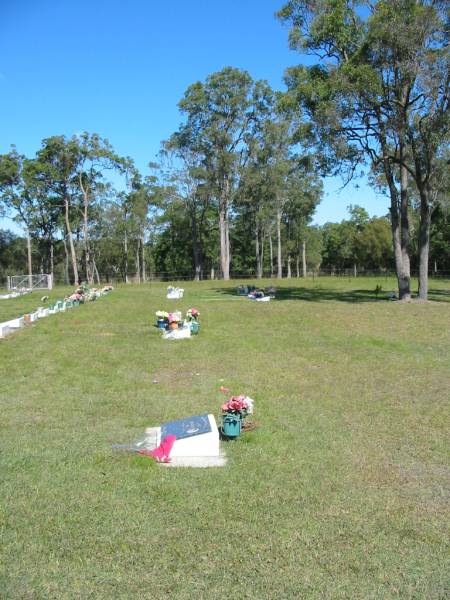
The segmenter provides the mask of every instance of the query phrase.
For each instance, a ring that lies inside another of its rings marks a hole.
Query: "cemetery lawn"
[[[396,288],[393,279],[324,279],[282,281],[276,300],[260,304],[235,295],[236,282],[184,283],[185,299],[165,300],[166,283],[118,287],[110,296],[42,320],[0,341],[0,598],[189,599],[444,599],[450,596],[449,524],[450,520],[449,409],[450,387],[450,281],[430,281],[430,303],[403,304],[387,300],[387,292]],[[218,391],[221,384],[255,399],[255,429],[224,445],[229,465],[215,469],[173,469],[155,464],[151,459],[112,449],[110,444],[133,442],[151,425],[203,412],[218,413],[225,396]],[[199,337],[175,342],[163,341],[153,325],[155,310],[199,308],[202,328]],[[40,305],[40,292],[0,303],[0,321],[10,319]],[[64,289],[49,293],[51,300],[63,297]],[[387,291],[373,292],[378,283]]]

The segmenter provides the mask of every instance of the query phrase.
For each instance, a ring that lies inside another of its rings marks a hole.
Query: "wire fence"
[[[109,283],[113,285],[124,284],[145,284],[161,282],[169,283],[196,280],[195,273],[169,271],[158,272],[148,273],[145,278],[136,274],[105,273],[99,275],[93,285]],[[342,278],[353,279],[356,277],[361,278],[396,279],[396,272],[388,270],[357,271],[355,276],[354,269],[330,269],[315,271],[308,271],[306,277],[310,279],[323,278]],[[255,272],[250,270],[242,272],[231,272],[230,280],[258,280]],[[444,270],[430,270],[429,279],[450,279],[450,271]],[[199,280],[219,280],[223,278],[216,273],[204,273]],[[73,285],[72,281],[68,282],[62,277],[55,276],[54,285]],[[279,280],[275,273],[264,272],[262,278],[266,279]],[[296,273],[288,277],[284,271],[282,279],[303,279],[302,274],[298,277]],[[0,288],[7,288],[7,276],[0,276]],[[412,278],[417,278],[419,274],[416,269],[410,273]],[[83,275],[79,279],[83,281]]]

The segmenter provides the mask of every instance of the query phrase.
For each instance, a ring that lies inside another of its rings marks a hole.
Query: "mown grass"
[[[255,303],[234,295],[235,283],[216,282],[186,283],[183,301],[166,301],[164,283],[120,288],[99,301],[37,322],[0,342],[0,450],[1,503],[0,508],[0,598],[169,598],[173,599],[278,598],[410,598],[445,599],[450,594],[448,529],[450,489],[448,411],[450,391],[450,282],[431,282],[433,303],[405,304],[387,301],[385,292],[375,295],[377,282],[386,290],[395,289],[394,281],[361,280],[284,281],[272,303]],[[234,393],[245,393],[256,399],[256,429],[225,445],[229,463],[224,469],[166,469],[143,457],[111,450],[111,444],[134,441],[147,426],[205,411],[216,413],[224,397],[217,390],[223,383]],[[164,342],[153,325],[155,310],[170,307],[185,310],[193,305],[201,311],[202,334],[188,341]],[[37,293],[14,300],[0,301],[0,321],[40,305]],[[54,299],[62,295],[62,289],[51,292]]]

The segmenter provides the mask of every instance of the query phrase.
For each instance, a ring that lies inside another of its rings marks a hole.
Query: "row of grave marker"
[[[46,307],[40,307],[35,311],[5,322],[0,323],[0,338],[3,338],[30,323],[36,322],[37,320],[60,312],[64,312],[69,309],[79,306],[82,302],[75,300],[58,300],[57,302]]]

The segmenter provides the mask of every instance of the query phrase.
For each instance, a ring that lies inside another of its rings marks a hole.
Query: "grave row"
[[[50,304],[46,307],[38,307],[36,311],[28,313],[14,319],[0,323],[0,338],[3,338],[23,327],[28,324],[38,321],[40,319],[77,307],[85,301],[83,300],[70,299],[70,297],[63,300],[57,300],[54,304]],[[96,290],[94,294],[90,296],[90,300],[94,300],[101,296],[108,294],[113,289],[109,287],[108,289]]]

